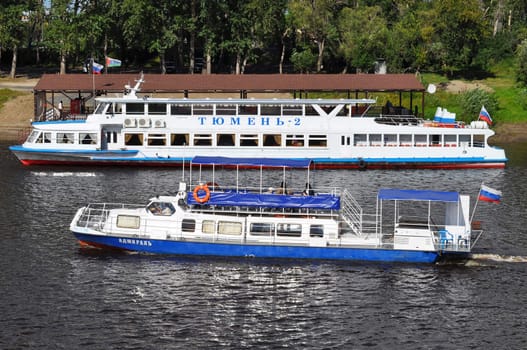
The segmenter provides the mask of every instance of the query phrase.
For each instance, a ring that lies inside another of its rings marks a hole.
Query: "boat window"
[[[220,115],[233,116],[237,114],[237,106],[235,105],[217,105],[216,108],[216,115]]]
[[[211,146],[212,144],[212,135],[210,134],[195,134],[194,137],[194,146]]]
[[[471,145],[471,135],[459,135],[459,142],[460,146],[470,147]]]
[[[282,223],[277,225],[277,236],[299,237],[301,236],[302,230],[302,225],[300,224],[288,224]]]
[[[80,143],[83,144],[96,144],[97,142],[97,133],[80,133],[79,135]]]
[[[117,217],[116,226],[120,228],[137,229],[139,229],[140,225],[140,217],[138,216],[126,215],[118,215]]]
[[[411,146],[412,144],[412,135],[410,134],[403,134],[399,135],[399,142],[400,146]]]
[[[322,225],[318,225],[310,225],[310,237],[323,237],[324,233],[324,226]]]
[[[257,115],[258,113],[258,106],[256,105],[240,105],[239,108],[239,115]]]
[[[57,143],[68,144],[70,144],[74,142],[74,134],[72,133],[57,133]]]
[[[94,112],[94,114],[102,114],[106,108],[108,104],[103,102],[103,103],[98,104]]]
[[[191,114],[191,106],[189,105],[171,105],[171,111],[170,109],[171,115],[179,115],[190,116]]]
[[[306,105],[305,108],[305,115],[308,116],[319,116],[319,114],[313,107],[313,105]]]
[[[414,135],[415,146],[421,147],[426,146],[427,146],[427,135],[419,134],[415,134],[417,135]]]
[[[280,106],[278,105],[263,105],[259,108],[261,108],[261,115],[264,116],[280,116],[281,114]]]
[[[286,146],[289,147],[303,147],[304,145],[304,135],[286,135]]]
[[[384,134],[384,145],[387,146],[396,146],[397,144],[397,135],[395,134]]]
[[[125,145],[130,146],[139,146],[143,145],[143,141],[144,135],[141,133],[125,133],[124,137],[125,143]]]
[[[251,223],[250,226],[250,235],[255,236],[272,236],[274,233],[275,227],[274,223]]]
[[[168,106],[164,103],[151,103],[149,104],[148,105],[148,112],[149,114],[162,115],[166,115],[167,107]]]
[[[182,222],[182,231],[185,232],[195,232],[195,220],[193,219],[183,219]]]
[[[473,147],[485,147],[485,135],[480,134],[477,134],[473,135]]]
[[[171,134],[170,137],[172,146],[182,146],[189,145],[189,134]]]
[[[298,105],[294,106],[288,105],[283,105],[283,115],[286,116],[298,116],[303,114],[303,105]]]
[[[448,134],[450,135],[444,135],[444,145],[447,147],[456,147],[457,145],[457,135],[452,135]]]
[[[433,146],[441,146],[442,144],[442,135],[436,134],[432,134],[434,135],[430,135],[430,144]]]
[[[218,134],[217,137],[217,146],[234,146],[235,144],[235,134]]]
[[[264,134],[263,137],[264,146],[270,146],[272,147],[281,146],[281,135],[279,134]]]
[[[152,202],[152,203],[148,205],[147,210],[154,215],[170,216],[170,215],[174,214],[175,210],[174,206],[169,202]]]
[[[219,221],[218,224],[218,234],[231,235],[241,235],[242,231],[242,223],[240,222],[223,221]]]
[[[354,134],[354,146],[366,146],[367,144],[367,135],[365,134]]]
[[[115,131],[107,131],[105,135],[106,137],[106,141],[109,143],[117,143],[117,132]]]
[[[193,105],[193,114],[196,115],[212,115],[213,113],[213,105]]]
[[[309,147],[327,147],[327,136],[325,135],[309,135]],[[350,138],[348,135],[347,139],[347,143],[349,146],[350,142]]]
[[[32,143],[42,143],[42,139],[38,140],[37,140],[40,135],[40,132],[35,130],[33,130],[27,139],[27,142]]]
[[[215,222],[212,220],[203,220],[202,223],[202,232],[208,234],[213,234],[215,230]]]
[[[380,146],[382,143],[382,135],[380,134],[370,134],[369,137],[369,141],[371,146]]]
[[[144,103],[127,103],[126,106],[126,114],[130,114],[135,115],[140,114],[144,114]]]
[[[258,146],[259,143],[258,136],[257,134],[241,134],[240,137],[240,146],[247,147]]]
[[[147,143],[148,146],[165,146],[166,144],[166,135],[164,134],[148,134],[148,138]]]

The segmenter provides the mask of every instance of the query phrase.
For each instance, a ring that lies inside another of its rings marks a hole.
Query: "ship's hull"
[[[99,248],[113,249],[158,254],[241,257],[262,258],[309,259],[365,261],[392,262],[417,263],[435,263],[441,256],[440,252],[430,251],[421,251],[350,247],[339,248],[327,247],[311,247],[301,246],[244,244],[234,243],[200,242],[131,238],[95,235],[73,232],[76,237],[82,244]]]

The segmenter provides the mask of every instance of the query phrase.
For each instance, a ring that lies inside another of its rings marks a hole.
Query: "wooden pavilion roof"
[[[209,75],[195,74],[145,74],[141,91],[146,93],[157,92],[280,92],[307,91],[365,91],[394,91],[425,92],[424,87],[414,74],[246,74],[242,75],[226,74],[213,74]],[[82,74],[44,74],[34,88],[34,92],[76,92],[87,91],[122,92],[126,84],[133,86],[140,74],[104,74],[100,75]]]

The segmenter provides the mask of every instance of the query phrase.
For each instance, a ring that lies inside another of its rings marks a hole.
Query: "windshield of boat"
[[[154,215],[158,215],[169,216],[175,213],[175,209],[171,202],[153,202],[148,205],[147,210]]]
[[[95,114],[102,114],[108,105],[109,104],[105,102],[101,102],[103,103],[98,104],[95,111]]]

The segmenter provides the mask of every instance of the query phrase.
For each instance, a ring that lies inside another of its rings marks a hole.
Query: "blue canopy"
[[[209,200],[204,205],[232,206],[276,208],[318,209],[331,210],[336,210],[340,209],[340,197],[329,194],[318,194],[314,196],[304,196],[284,195],[270,194],[248,193],[243,193],[232,191],[224,192],[212,192]],[[190,191],[187,197],[187,204],[198,204]]]
[[[239,158],[219,157],[197,156],[192,159],[192,164],[215,165],[221,165],[234,166],[238,165],[242,166],[265,167],[278,167],[301,168],[308,168],[311,164],[311,159],[292,159],[270,158]]]
[[[378,199],[383,200],[397,200],[420,201],[430,201],[453,202],[459,202],[459,193],[457,192],[440,191],[422,190],[415,190],[393,189],[380,189],[378,195]]]

